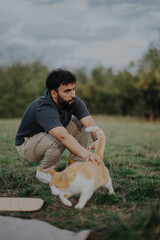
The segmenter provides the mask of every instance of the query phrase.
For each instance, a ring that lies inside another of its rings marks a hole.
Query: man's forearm
[[[70,151],[74,154],[85,159],[86,157],[90,152],[90,151],[86,149],[82,146],[81,146],[77,140],[62,127],[56,127],[58,128],[51,129],[49,132],[52,136],[56,138]]]
[[[82,146],[79,143],[72,135],[68,134],[61,140],[61,143],[70,151],[74,154],[85,159],[88,154],[90,154],[90,151],[86,149]]]
[[[92,152],[86,149],[82,146],[79,143],[79,142],[62,127],[56,127],[58,128],[51,129],[49,132],[52,136],[58,139],[69,151],[78,156],[82,158],[83,158],[84,161],[89,161],[96,162],[101,165],[102,164],[102,160],[100,158],[96,153],[92,153]]]

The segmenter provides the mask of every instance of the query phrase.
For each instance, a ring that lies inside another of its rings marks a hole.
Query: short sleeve
[[[42,106],[37,109],[36,116],[37,123],[46,131],[44,132],[47,132],[52,129],[56,127],[63,126],[61,122],[60,121],[59,113],[58,110],[51,105],[52,106],[44,106],[46,105]]]

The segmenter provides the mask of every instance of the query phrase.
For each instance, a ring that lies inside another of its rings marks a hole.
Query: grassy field
[[[137,119],[129,118],[101,116],[96,116],[95,120],[104,131],[106,135],[106,145],[104,157],[105,164],[109,169],[116,195],[110,197],[105,189],[98,189],[89,201],[84,209],[80,210],[64,206],[61,202],[58,197],[51,195],[49,186],[39,182],[35,179],[35,175],[37,164],[33,164],[21,159],[18,155],[14,143],[14,138],[19,124],[19,120],[0,120],[0,196],[29,197],[39,197],[44,199],[45,203],[42,209],[37,212],[19,213],[21,212],[1,212],[1,215],[25,218],[34,218],[48,222],[60,228],[78,231],[85,229],[92,229],[93,231],[89,239],[101,240],[105,239],[114,240],[133,240],[156,240],[160,239],[160,210],[159,206],[160,202],[160,123],[154,123],[141,121]],[[67,151],[65,151],[57,168],[60,171],[65,167],[68,155]],[[75,204],[77,201],[78,195],[70,199]]]

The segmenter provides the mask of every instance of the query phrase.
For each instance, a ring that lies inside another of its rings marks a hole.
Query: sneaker
[[[36,174],[36,179],[42,182],[48,184],[46,183],[50,183],[51,179],[51,175],[48,173],[43,172],[38,166]]]

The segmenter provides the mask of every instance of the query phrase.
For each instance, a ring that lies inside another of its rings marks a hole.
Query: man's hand
[[[84,159],[85,162],[91,161],[92,162],[96,162],[100,165],[104,164],[103,163],[103,162],[99,156],[95,153],[90,152],[91,153],[88,153],[88,154]],[[89,151],[91,151],[93,148],[95,150],[97,146],[98,141],[97,140],[93,142],[93,144],[92,142],[88,148]]]
[[[89,151],[93,150],[91,149],[96,149],[98,141],[97,140],[93,142],[93,144],[92,142],[88,148]]]
[[[89,161],[93,162],[97,162],[99,164],[97,165],[101,165],[100,166],[104,164],[100,157],[95,153],[90,152],[89,154],[86,154],[88,155],[84,158],[84,162],[89,162]]]

